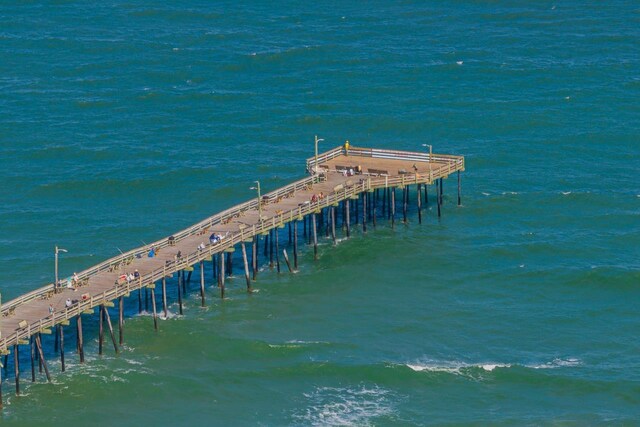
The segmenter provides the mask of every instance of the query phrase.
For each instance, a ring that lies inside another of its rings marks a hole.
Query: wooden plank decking
[[[429,159],[429,154],[383,150],[352,148],[346,153],[342,146],[318,156],[317,169],[314,158],[307,160],[307,170],[320,172],[262,196],[262,218],[260,218],[257,198],[238,205],[175,234],[175,245],[170,246],[166,237],[145,247],[140,247],[83,271],[79,275],[84,285],[75,290],[64,287],[55,292],[52,284],[35,290],[2,305],[0,352],[7,354],[12,345],[23,343],[33,334],[50,328],[102,304],[108,303],[122,296],[129,296],[130,292],[153,284],[164,277],[169,277],[178,270],[194,265],[203,260],[211,260],[212,255],[222,252],[275,228],[356,196],[361,193],[388,187],[401,187],[412,184],[430,184],[453,173],[464,170],[464,158],[456,156],[434,155]],[[141,278],[130,283],[116,285],[116,280],[121,274],[138,269]],[[339,169],[361,167],[363,174],[346,177]],[[209,245],[209,235],[214,232],[225,237],[218,243]],[[151,245],[159,251],[152,259],[146,255]],[[70,308],[64,307],[67,298],[80,300]],[[321,200],[311,204],[312,195],[325,194]],[[49,315],[49,303],[54,306],[54,313]],[[196,249],[201,242],[205,244],[205,250]],[[176,255],[180,250],[182,257],[176,261]]]

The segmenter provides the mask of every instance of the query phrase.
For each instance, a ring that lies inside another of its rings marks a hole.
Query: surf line
[[[47,381],[52,381],[46,358],[59,357],[61,370],[65,372],[65,327],[75,322],[75,346],[80,363],[85,363],[83,316],[95,316],[87,320],[98,323],[98,354],[104,354],[105,324],[116,355],[124,345],[125,299],[137,294],[137,310],[139,314],[151,312],[154,330],[158,331],[157,284],[161,286],[160,300],[165,319],[169,316],[168,303],[168,280],[176,275],[175,290],[180,315],[184,314],[183,296],[188,293],[193,272],[198,269],[200,305],[206,307],[206,262],[211,264],[212,287],[219,289],[221,300],[225,299],[225,278],[233,278],[234,256],[239,246],[247,293],[252,293],[261,261],[281,274],[280,252],[290,274],[299,268],[299,234],[302,227],[302,241],[313,248],[314,260],[319,260],[318,239],[323,237],[337,245],[336,226],[339,222],[344,238],[350,238],[354,228],[366,235],[369,226],[376,228],[380,220],[386,220],[392,229],[396,227],[396,209],[402,209],[402,224],[409,225],[408,211],[411,197],[415,197],[419,225],[429,210],[429,187],[434,187],[438,221],[442,215],[444,180],[457,173],[457,206],[461,205],[461,172],[465,170],[464,156],[433,154],[429,144],[429,152],[404,151],[350,146],[349,142],[320,154],[317,149],[320,139],[315,137],[315,156],[306,160],[307,177],[262,195],[260,182],[255,180],[256,197],[221,212],[170,236],[118,255],[71,277],[34,290],[3,304],[0,319],[0,355],[4,355],[3,367],[0,371],[0,407],[2,403],[2,380],[8,377],[9,356],[12,352],[16,395],[20,395],[20,364],[30,361],[32,383],[44,369]],[[53,334],[53,352],[45,351],[45,337]],[[118,338],[111,320],[110,309],[118,314]],[[285,247],[281,249],[281,238],[288,238],[286,245],[293,253],[293,267]],[[28,346],[30,351],[21,353],[20,346]],[[246,247],[249,243],[251,248],[251,261]],[[402,201],[395,196],[398,189],[401,193]]]

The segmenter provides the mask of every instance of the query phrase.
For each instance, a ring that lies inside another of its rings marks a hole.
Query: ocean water
[[[365,235],[358,231],[335,247],[322,238],[319,262],[306,247],[298,274],[278,274],[263,264],[253,296],[246,294],[241,276],[228,281],[228,299],[221,301],[207,276],[207,309],[200,309],[195,280],[183,316],[169,316],[154,334],[150,316],[136,315],[136,297],[127,302],[126,345],[121,354],[98,356],[96,321],[85,317],[88,363],[79,366],[75,352],[67,352],[69,368],[64,375],[54,359],[52,337],[44,337],[54,381],[31,384],[24,348],[23,397],[13,396],[13,375],[4,381],[4,425],[377,425],[579,425],[640,423],[640,178],[640,7],[637,2],[524,2],[216,2],[90,2],[46,1],[0,3],[0,264],[3,301],[52,281],[54,244],[68,249],[59,262],[63,276],[170,233],[253,196],[249,188],[257,178],[267,190],[301,177],[317,133],[324,151],[349,139],[352,145],[417,150],[433,143],[434,152],[466,155],[462,207],[456,206],[454,178],[445,181],[443,217],[438,220],[431,202],[421,226],[412,205],[409,224],[391,228],[385,219]],[[73,332],[68,330],[67,348],[73,347]]]

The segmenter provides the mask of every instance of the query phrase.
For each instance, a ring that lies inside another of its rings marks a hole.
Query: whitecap
[[[562,191],[561,190],[561,194],[566,195],[568,195],[572,193],[571,191],[566,192]]]

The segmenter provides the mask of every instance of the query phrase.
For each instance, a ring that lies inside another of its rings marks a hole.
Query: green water
[[[321,238],[319,262],[306,247],[298,274],[278,274],[263,263],[253,296],[245,293],[243,276],[227,281],[227,300],[221,301],[207,269],[207,309],[200,309],[196,273],[183,315],[162,320],[157,334],[148,315],[138,316],[136,296],[127,302],[126,344],[121,355],[97,356],[97,321],[85,316],[86,364],[78,365],[71,328],[67,328],[68,371],[61,374],[50,337],[44,337],[54,384],[30,383],[27,347],[23,347],[22,397],[13,396],[13,363],[4,382],[3,425],[441,425],[636,424],[640,421],[639,290],[640,204],[638,139],[640,86],[639,10],[637,2],[483,2],[251,3],[219,2],[137,3],[3,2],[0,9],[0,258],[3,301],[52,281],[54,244],[70,250],[61,259],[62,275],[91,266],[118,253],[170,234],[216,212],[254,196],[249,187],[258,179],[267,191],[304,176],[305,159],[313,155],[313,135],[322,137],[321,151],[350,140],[353,145],[412,150],[432,143],[436,153],[466,155],[462,207],[456,207],[454,179],[445,180],[443,218],[438,221],[433,200],[420,227],[412,202],[409,224],[392,228],[383,218],[365,235],[359,230],[336,246]],[[172,311],[176,311],[174,282],[170,282]]]

